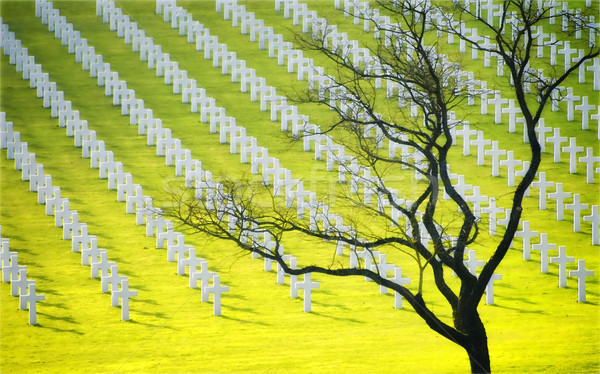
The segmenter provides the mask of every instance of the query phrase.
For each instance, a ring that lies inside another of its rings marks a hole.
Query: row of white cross
[[[463,154],[468,156],[469,144],[477,146],[478,164],[483,164],[484,145],[492,143],[492,150],[485,150],[485,154],[492,157],[492,175],[497,177],[499,165],[507,166],[508,176],[507,181],[509,186],[514,186],[514,175],[522,175],[527,169],[527,165],[523,165],[523,169],[520,173],[514,168],[520,161],[514,160],[512,151],[506,151],[498,149],[497,143],[484,139],[481,132],[469,129],[469,124],[465,123],[462,130],[456,130],[455,135],[463,136]],[[463,175],[453,175],[454,178],[458,178],[458,183],[454,186],[464,198],[474,203],[475,215],[480,216],[479,202],[487,201],[487,197],[479,195],[479,190],[477,186],[465,185]],[[540,172],[539,181],[533,183],[533,187],[540,189],[539,198],[539,209],[545,211],[546,189],[555,183],[545,180],[545,172]],[[574,194],[574,200],[572,204],[568,204],[567,208],[573,210],[574,232],[580,232],[580,210],[589,208],[587,204],[580,203],[578,194]],[[562,183],[556,183],[557,189],[555,193],[549,193],[549,197],[557,199],[557,220],[563,220],[563,199],[570,196],[570,193],[562,191]],[[593,148],[588,147],[586,156],[578,159],[585,163],[588,184],[593,182],[593,174],[592,167],[594,163],[600,161],[600,157],[592,157]],[[217,5],[217,10],[222,5],[233,13],[240,15],[242,20],[255,20],[251,13],[243,13],[245,6],[236,7],[235,1],[227,1]],[[597,206],[593,205],[591,216],[585,216],[583,221],[590,221],[592,225],[592,245],[598,245],[598,219]],[[562,147],[562,150],[570,154],[570,172],[575,173],[576,153],[584,149],[576,146],[575,138],[570,138],[570,147]],[[554,144],[554,149],[560,149],[561,142],[568,139],[560,136],[560,129],[554,129],[554,136],[546,140]],[[543,135],[551,128],[543,127],[543,120],[537,130],[542,135],[541,144],[545,144]],[[171,7],[173,16],[186,14],[180,9]],[[484,212],[488,211],[495,216],[496,210],[495,204],[491,204],[489,209],[483,208]],[[496,219],[490,218],[490,232],[495,232]],[[556,162],[560,162],[560,151],[554,152]],[[478,133],[478,139],[469,141],[469,136]],[[507,153],[507,159],[500,161],[499,156]],[[467,190],[473,190],[473,195],[469,196],[464,195]],[[181,33],[182,21],[180,17],[179,24]],[[169,2],[161,2],[166,7]],[[172,22],[172,26],[176,26],[178,22]],[[390,156],[394,149],[390,147]],[[445,193],[445,198],[449,197]]]
[[[185,30],[186,29],[181,27],[182,23],[182,19],[185,19],[189,26],[189,22],[192,21],[190,16],[181,8],[175,7],[177,8],[171,7],[173,16],[177,15],[180,19],[179,24],[181,34],[184,34]],[[157,8],[160,12],[161,5],[169,4],[164,2],[160,2],[157,6]],[[177,22],[171,22],[172,27],[177,27]],[[198,30],[200,28],[196,24],[192,29]],[[586,218],[594,219],[595,215],[593,213],[592,216]],[[165,15],[165,21],[169,21],[166,13]],[[194,38],[190,38],[190,34],[188,34],[188,41]],[[204,30],[204,35],[208,34],[206,30]],[[224,48],[220,48],[221,51],[225,50]],[[580,212],[576,209],[573,209],[576,210],[578,214]]]
[[[27,267],[18,264],[18,252],[10,252],[10,239],[1,236],[2,226],[0,226],[0,267],[2,271],[1,281],[6,283],[10,282],[11,289],[10,296],[19,297],[19,310],[29,310],[29,325],[37,325],[37,302],[45,300],[45,295],[38,294],[36,290],[36,280],[27,279]]]
[[[181,20],[182,18],[187,20],[185,21],[189,22],[192,21],[191,16],[186,13],[182,8],[175,8],[171,7],[173,16],[174,18],[176,13],[179,16],[180,20],[179,26],[180,28],[180,33],[184,35],[185,29],[180,26],[182,25]],[[173,22],[171,23],[172,27],[177,27],[177,22]],[[161,4],[157,4],[157,8],[160,12],[161,8]],[[168,21],[168,17],[165,13],[165,21]],[[588,218],[592,218],[592,220],[595,216],[594,214],[590,217],[585,217]],[[223,48],[219,50],[222,51],[227,50]],[[204,30],[206,36],[207,33],[206,30]],[[189,38],[188,40],[193,40],[193,38]],[[351,253],[351,258],[352,256],[355,253]],[[198,29],[197,25],[194,29]],[[163,2],[162,2],[162,4],[167,4]],[[188,37],[190,36],[188,33]],[[543,179],[543,174],[542,177]],[[569,208],[571,207],[570,205]],[[578,209],[573,209],[576,210]],[[528,247],[527,250],[528,252]]]
[[[490,156],[492,161],[492,176],[499,176],[499,166],[506,166],[507,170],[507,183],[509,187],[515,185],[515,176],[522,176],[528,168],[528,161],[514,160],[514,152],[500,149],[497,141],[493,142],[484,138],[483,132],[469,129],[469,122],[463,122],[463,128],[457,131],[456,127],[452,127],[452,133],[455,145],[457,136],[463,136],[463,155],[470,155],[470,145],[477,146],[477,165],[484,165],[484,155]],[[569,153],[569,170],[571,174],[576,172],[577,159],[586,165],[586,179],[587,183],[593,183],[594,167],[594,163],[600,162],[600,157],[593,156],[593,147],[586,148],[586,155],[577,158],[577,153],[583,151],[583,147],[578,147],[574,137],[568,139],[560,136],[560,129],[556,128],[545,127],[542,118],[536,130],[539,134],[542,151],[545,151],[545,146],[546,142],[553,144],[554,156],[554,162],[560,162],[560,157],[561,151]],[[253,13],[245,11],[245,6],[237,6],[235,1],[230,0],[216,4],[219,11],[219,6],[228,7],[231,12],[239,16],[243,20],[253,20],[260,23],[265,30],[268,29],[271,35],[273,28],[264,28],[264,21],[255,19]],[[191,18],[182,8],[170,6],[172,17],[172,27],[179,25],[180,34],[184,33],[186,28],[182,27],[185,19],[189,27]],[[395,157],[396,148],[401,148],[403,160],[407,160],[412,157],[417,164],[422,157],[417,153],[408,153],[408,147],[402,147],[390,141],[389,145],[390,157]],[[340,176],[343,173],[342,166],[345,155],[342,149],[337,156],[334,154],[330,157],[328,156],[328,164],[333,162],[334,157],[340,164]],[[498,103],[505,101],[511,103],[514,109],[514,100],[501,99],[499,92],[496,92],[496,99],[489,99],[490,103],[496,103],[496,114],[500,113]],[[462,191],[461,196],[465,197],[464,192],[461,185],[464,181],[464,177],[450,173],[452,179],[458,179],[458,185],[455,186],[458,190]],[[302,116],[297,114],[296,121],[293,126],[293,130],[298,123],[308,123],[308,116]],[[540,191],[540,201],[539,210],[545,210],[545,192]],[[469,196],[469,200],[477,200],[481,198],[486,198],[481,201],[487,201],[488,197],[476,195],[478,196]],[[173,4],[172,1],[163,1],[159,4],[167,9],[169,4]],[[284,121],[288,119],[282,115],[282,129],[288,128]],[[540,175],[540,179],[541,183],[554,183],[550,181],[545,181],[545,176]],[[365,187],[365,201],[371,196],[366,196],[371,190]],[[561,143],[569,139],[569,146],[561,147]],[[218,57],[215,51],[213,60],[217,67]],[[546,139],[545,133],[553,131],[554,135]],[[244,60],[238,60],[234,65],[245,65]],[[305,143],[305,150],[309,150],[311,137],[308,137],[308,148]],[[415,171],[415,177],[420,180],[421,174]],[[365,131],[365,136],[369,135],[371,129],[367,128]],[[476,134],[478,135],[477,139],[471,140],[470,137]],[[381,131],[377,127],[378,132],[377,137],[382,137]],[[485,149],[485,145],[492,145],[492,149]],[[506,160],[500,160],[501,155],[506,155]],[[517,164],[522,166],[520,171],[516,169]],[[221,51],[226,50],[226,45],[220,48]],[[495,226],[495,222],[490,219],[490,224]],[[597,240],[592,239],[594,245],[598,244]],[[315,141],[315,147],[319,146],[319,141]],[[165,21],[168,17],[165,9]],[[600,173],[600,167],[594,171]],[[175,23],[176,17],[179,17],[179,21]],[[188,33],[188,41],[192,39]],[[328,165],[328,170],[332,170],[332,167]],[[578,222],[580,217],[573,219]],[[447,199],[448,195],[444,193],[444,197]],[[195,25],[192,29],[199,29]],[[312,59],[308,65],[312,66]],[[597,231],[592,224],[593,231]],[[229,17],[226,11],[225,18]],[[528,138],[523,140],[528,143]],[[312,67],[318,70],[320,67]],[[270,87],[274,93],[274,87]],[[355,181],[353,185],[359,185]],[[562,205],[558,210],[562,211]],[[393,209],[392,216],[395,216]],[[235,51],[230,53],[235,55]],[[534,183],[534,188],[538,185]],[[264,80],[262,77],[257,79]],[[234,17],[234,26],[236,22]],[[568,108],[573,107],[570,104]],[[283,39],[277,38],[278,41]],[[574,231],[578,232],[579,228]]]
[[[593,236],[592,240],[594,244],[597,244],[597,218],[598,220],[597,206],[592,207],[592,215],[584,217],[584,220],[592,221],[593,232]],[[182,17],[188,22],[192,21],[190,15],[187,15],[182,8],[175,7],[171,7],[173,16],[174,18],[176,14],[180,16],[179,25],[180,34],[184,34],[185,30],[182,26]],[[568,208],[574,210],[574,231],[579,231],[579,212],[582,207],[579,204],[578,195],[577,195],[573,204],[568,204]],[[534,187],[540,186],[540,190],[543,188],[542,183],[544,180],[545,173],[540,173],[540,181],[535,183],[534,182]],[[524,257],[529,257],[529,245],[525,242]],[[527,232],[528,223],[524,223],[524,230],[517,235],[519,237],[524,237],[523,233]],[[157,10],[161,10],[161,5],[165,6],[169,3],[163,2],[157,2]],[[540,201],[540,208],[543,209],[542,205],[542,201],[545,201],[545,192],[541,194]],[[175,18],[172,19],[172,27],[177,27],[177,22],[174,22]],[[169,21],[167,15],[165,12],[165,21]],[[560,207],[559,211],[562,211],[562,201]],[[190,34],[188,34],[188,41],[193,38],[189,38]],[[246,19],[250,18],[242,18],[242,20]],[[542,238],[542,244],[544,241]]]
[[[79,120],[79,112],[71,110],[71,101],[64,101],[64,92],[56,90],[56,83],[49,82],[48,74],[42,72],[42,65],[25,65],[17,65],[17,71],[22,71],[25,79],[31,79],[31,88],[38,88],[38,97],[44,97],[44,107],[51,107],[53,117],[59,117],[59,126],[67,128],[67,136],[75,136],[75,145],[81,147],[83,156],[91,159],[91,166],[100,169],[100,177],[109,180],[109,189],[118,189],[118,201],[123,201],[127,193],[127,212],[133,213],[135,205],[142,205],[136,198],[140,198],[147,208],[151,209],[151,198],[142,195],[141,186],[132,184],[131,174],[122,172],[122,163],[115,161],[112,152],[104,150],[104,141],[96,141],[94,131],[87,128],[87,121]],[[92,257],[92,277],[96,277],[101,270],[102,281],[101,288],[103,292],[108,292],[108,286],[112,284],[113,295],[111,299],[112,306],[118,306],[118,299],[123,297],[122,320],[129,320],[128,298],[136,295],[136,291],[128,290],[127,278],[118,276],[116,264],[108,262],[105,250],[97,248],[96,237],[88,235],[87,225],[78,222],[78,214],[68,209],[68,199],[61,199],[59,187],[52,187],[47,178],[43,178],[47,183],[42,187],[42,191],[52,190],[52,195],[47,197],[47,208],[54,206],[62,226],[62,216],[69,217],[64,227],[77,226],[62,235],[64,239],[73,239],[73,251],[77,252],[82,247],[82,264],[90,265],[89,258]],[[14,51],[20,48],[20,54],[24,54],[20,41],[14,39],[14,33],[8,32],[7,25],[2,26],[2,45],[5,49],[5,54],[11,56],[11,63],[17,64]],[[12,130],[12,123],[3,122],[2,131],[2,141],[19,138]],[[214,285],[203,289],[203,295],[208,295],[211,291],[222,292],[227,289],[219,284],[219,276],[212,273]],[[147,210],[138,208],[135,221],[139,224],[148,214]],[[147,231],[153,232],[153,220],[147,218]],[[220,302],[215,302],[215,314],[220,313]],[[115,289],[119,282],[123,285],[121,290]],[[110,269],[111,275],[107,275]],[[203,296],[204,302],[207,296]]]

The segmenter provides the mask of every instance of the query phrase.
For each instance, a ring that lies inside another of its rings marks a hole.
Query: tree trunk
[[[486,331],[483,323],[476,309],[470,308],[463,303],[454,313],[454,320],[455,328],[465,334],[466,340],[460,344],[468,354],[472,373],[491,373],[491,369]]]
[[[491,367],[488,346],[487,335],[483,324],[477,311],[475,309],[468,318],[463,317],[463,323],[468,335],[467,344],[465,348],[469,356],[472,373],[491,373]]]
[[[471,372],[474,374],[484,373],[486,374],[491,373],[490,361],[486,337],[484,335],[483,338],[473,339],[469,339],[470,346],[466,349],[468,354],[471,368]]]

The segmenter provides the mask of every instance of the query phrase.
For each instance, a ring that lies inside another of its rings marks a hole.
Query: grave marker
[[[33,282],[29,285],[27,294],[20,294],[20,309],[23,310],[27,309],[27,304],[29,304],[29,325],[37,325],[37,301],[45,301],[45,295],[40,295],[36,293],[36,285],[35,281],[30,281]]]
[[[485,292],[486,296],[486,305],[495,305],[494,300],[494,281],[498,280],[502,280],[502,274],[492,274],[492,275],[486,286]]]
[[[565,204],[565,209],[573,211],[573,232],[581,232],[581,211],[589,209],[589,205],[580,202],[580,194],[573,194],[572,203],[568,204]]]
[[[549,187],[553,187],[554,183],[550,181],[546,181],[546,176],[544,171],[540,171],[538,175],[538,181],[531,183],[531,186],[538,188],[539,192],[538,191],[539,197],[539,210],[546,210],[546,199],[547,195],[546,190]]]
[[[506,151],[498,148],[498,141],[492,141],[492,149],[488,150],[485,150],[485,155],[488,156],[488,155],[492,157],[492,169],[491,176],[495,177],[499,176],[499,156],[501,155],[505,155]]]
[[[580,147],[576,146],[576,138],[574,137],[570,137],[569,140],[569,146],[565,147],[562,147],[562,152],[570,153],[569,154],[569,173],[571,174],[575,174],[576,172],[577,158],[577,153],[583,151],[583,147],[579,146]]]
[[[559,253],[557,257],[550,257],[549,262],[558,264],[559,286],[561,288],[567,288],[567,275],[566,264],[575,262],[575,257],[570,257],[566,255],[566,247],[560,245],[558,249]]]
[[[561,160],[561,145],[562,143],[567,141],[569,139],[566,137],[561,137],[560,134],[560,128],[554,128],[553,131],[553,136],[546,138],[546,142],[554,144],[553,145],[553,162],[558,164]]]
[[[105,293],[109,293],[109,284],[111,287],[111,291],[116,289],[117,285],[124,279],[127,277],[118,275],[118,268],[116,263],[110,267],[111,275],[102,276],[101,281],[101,292]]]
[[[11,296],[17,297],[21,295],[26,290],[29,285],[33,284],[35,281],[27,279],[27,272],[26,268],[21,268],[18,273],[18,277],[12,274],[11,279]]]
[[[476,259],[476,251],[474,250],[468,250],[468,259],[467,261],[463,261],[464,265],[466,266],[471,274],[477,277],[477,268],[485,265],[485,261]]]
[[[410,284],[410,278],[403,278],[402,275],[402,269],[399,267],[395,267],[394,270],[394,278],[391,279],[393,282],[401,286],[404,286]],[[402,296],[399,292],[395,292],[394,301],[394,308],[397,309],[402,309]]]
[[[599,233],[600,229],[600,218],[599,209],[598,205],[594,205],[591,207],[592,213],[589,215],[583,217],[583,221],[591,223],[592,239],[592,245],[600,245]]]
[[[519,237],[523,239],[523,260],[528,262],[531,258],[530,253],[530,239],[538,236],[538,231],[531,231],[529,227],[529,221],[522,221],[522,230],[515,233],[515,238]]]
[[[6,283],[10,282],[11,278],[18,276],[20,270],[25,269],[25,266],[18,265],[18,254],[15,252],[11,252],[10,258],[10,265],[2,265],[2,282]]]
[[[208,300],[207,295],[204,289],[206,288],[209,279],[217,273],[208,271],[208,262],[202,261],[200,264],[200,271],[192,272],[190,270],[189,277],[190,275],[189,282],[189,288],[197,288],[197,281],[200,280],[201,282],[201,301],[205,302]]]
[[[115,307],[119,306],[119,299],[122,299],[121,303],[122,317],[121,316],[122,321],[129,321],[129,298],[134,297],[138,295],[138,290],[129,290],[128,280],[126,277],[122,277],[125,278],[121,280],[121,290],[115,290],[113,289],[111,297],[111,305]]]
[[[578,266],[577,270],[573,270],[569,271],[569,276],[573,276],[577,277],[578,281],[578,297],[577,302],[586,302],[586,287],[585,280],[587,277],[594,276],[594,270],[585,270],[585,259],[578,259]]]
[[[221,316],[221,294],[225,292],[229,292],[229,286],[222,286],[220,283],[220,276],[215,274],[212,278],[213,280],[213,286],[203,287],[203,293],[206,289],[207,298],[210,293],[214,294],[213,309],[213,316]]]
[[[586,155],[578,158],[580,163],[585,163],[586,167],[586,183],[591,184],[594,182],[594,163],[600,162],[600,157],[596,156],[593,156],[593,151],[594,151],[593,147],[586,147]]]
[[[532,245],[531,248],[533,250],[539,250],[540,252],[541,273],[548,273],[548,251],[552,249],[556,249],[556,244],[552,243],[548,243],[547,233],[540,233],[540,242]]]
[[[311,281],[311,273],[305,273],[303,282],[296,282],[296,289],[304,289],[304,312],[311,312],[311,301],[312,289],[316,289],[320,287],[319,282],[315,282]]]
[[[557,221],[562,221],[564,218],[564,199],[571,197],[571,193],[567,192],[563,192],[562,187],[562,183],[557,182],[555,188],[555,192],[548,194],[548,197],[556,200],[556,216]]]

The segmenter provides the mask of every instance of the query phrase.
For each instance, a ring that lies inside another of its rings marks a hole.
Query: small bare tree
[[[329,211],[331,206],[318,201],[297,184],[295,189],[276,185],[273,190],[259,182],[224,179],[215,184],[200,183],[197,191],[173,193],[174,206],[168,213],[182,224],[196,231],[234,242],[242,249],[275,261],[289,274],[298,275],[312,272],[338,276],[363,276],[402,295],[431,329],[465,349],[473,372],[491,372],[486,331],[478,312],[478,305],[494,272],[505,257],[517,230],[522,212],[522,201],[540,166],[541,153],[535,130],[544,109],[553,98],[553,93],[579,66],[600,53],[587,17],[539,1],[515,0],[496,4],[469,0],[449,2],[377,0],[378,9],[346,9],[353,16],[373,26],[379,38],[361,48],[342,38],[323,20],[313,23],[310,37],[298,36],[297,42],[302,48],[319,52],[334,66],[332,75],[316,74],[308,91],[298,100],[326,106],[337,114],[337,121],[321,126],[305,125],[295,138],[308,137],[326,151],[330,162],[339,166],[340,181],[349,183],[336,208],[344,212],[344,218]],[[488,91],[462,70],[456,58],[442,53],[448,47],[443,38],[456,39],[462,47],[486,53],[507,71],[509,82],[523,116],[530,147],[529,168],[512,193],[512,205],[507,226],[478,277],[463,264],[466,247],[475,242],[480,234],[480,220],[464,196],[451,182],[448,160],[453,151],[453,129],[461,123],[454,114],[465,109],[466,101]],[[534,57],[541,27],[552,20],[568,25],[556,39],[565,40],[584,29],[591,38],[583,56],[560,72]],[[291,266],[281,250],[282,243],[289,234],[300,234],[350,247],[354,264],[344,266],[335,261],[324,265]],[[397,250],[415,260],[419,276],[416,292],[389,279],[385,268],[380,268],[375,251]],[[423,296],[423,276],[430,271],[438,291],[444,297],[452,311],[453,325],[443,322],[428,306]],[[403,169],[408,169],[420,181],[406,189],[406,183],[390,182],[390,176],[406,173]],[[461,286],[456,289],[449,285],[446,278],[450,270],[457,274]],[[331,138],[344,145],[343,151],[330,143]],[[402,156],[396,156],[389,148],[403,149]],[[387,96],[380,91],[382,82],[387,82]],[[374,230],[372,225],[382,225],[386,230]],[[285,202],[278,198],[285,187]],[[387,149],[382,147],[384,139],[390,144]],[[311,213],[304,220],[305,210]]]

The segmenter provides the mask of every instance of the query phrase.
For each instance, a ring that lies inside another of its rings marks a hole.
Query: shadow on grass
[[[37,274],[31,278],[37,280],[44,282],[44,283],[49,282],[51,282],[55,280],[48,277],[43,275]],[[37,265],[32,265],[37,267],[39,266]],[[40,291],[41,293],[41,290]]]
[[[37,312],[38,315],[42,315],[51,320],[58,321],[60,321],[73,324],[81,324],[72,318],[74,317],[68,316],[58,316],[52,315],[47,313]]]
[[[138,302],[153,305],[159,305],[159,304],[156,300],[152,299],[145,299],[137,298],[133,300],[136,302]],[[139,287],[136,287],[136,290],[143,290]]]
[[[44,288],[40,288],[40,289],[36,291],[41,294],[49,295],[53,295],[57,296],[62,295],[61,293],[56,290],[52,289]],[[38,278],[37,276],[36,279]]]
[[[55,303],[44,301],[43,304],[46,307],[52,307],[62,309],[68,309],[66,305],[63,303]]]
[[[222,304],[222,307],[229,310],[233,310],[235,311],[249,313],[254,314],[258,314],[258,312],[250,308],[242,308],[231,305],[226,304]],[[208,303],[211,305],[214,303],[210,302]]]
[[[548,315],[548,313],[543,310],[526,310],[521,308],[508,306],[500,304],[495,303],[494,305],[486,305],[486,307],[495,307],[504,309],[517,311],[523,313],[533,314],[537,314]],[[505,299],[504,296],[503,299]]]
[[[264,326],[269,326],[271,325],[265,322],[260,322],[251,320],[239,319],[241,318],[236,318],[226,315],[222,315],[217,318],[222,318],[226,320],[229,320],[238,322],[246,324],[252,324]],[[232,308],[228,307],[228,308],[232,309],[236,309],[234,308]]]
[[[165,313],[161,312],[147,312],[142,310],[136,309],[131,309],[131,312],[142,315],[152,316],[161,319],[166,319],[167,317],[167,315]]]
[[[62,333],[70,333],[75,334],[81,336],[86,335],[81,331],[80,331],[73,329],[63,329],[55,327],[47,326],[38,323],[36,326],[36,327],[40,328],[47,329]]]
[[[330,315],[318,312],[312,311],[309,313],[317,316],[324,317],[340,321],[350,322],[359,324],[363,322],[353,318],[343,318],[336,315]]]
[[[179,331],[179,329],[173,327],[166,324],[155,324],[144,322],[142,322],[136,319],[132,318],[130,320],[126,321],[121,321],[121,322],[134,324],[136,325],[145,326],[153,328],[168,329],[168,330]],[[136,313],[143,314],[148,314],[153,315],[155,314],[147,313],[136,312]]]

